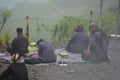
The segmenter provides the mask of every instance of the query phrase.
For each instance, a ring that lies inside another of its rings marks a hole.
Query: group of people
[[[108,54],[107,56],[107,51],[109,43],[109,38],[105,32],[101,29],[94,23],[91,23],[89,28],[90,34],[90,36],[89,36],[85,33],[84,28],[82,24],[78,25],[75,29],[75,33],[74,34],[69,41],[65,48],[68,52],[75,53],[80,53],[83,60],[87,60],[88,62],[88,60],[92,62],[100,62],[109,61]],[[38,57],[36,58],[38,59],[34,59],[34,57],[33,57],[30,59],[25,60],[26,63],[46,63],[55,62],[57,58],[54,51],[53,47],[49,42],[45,41],[42,39],[41,39],[36,42],[38,50],[37,54],[31,54]],[[17,28],[17,37],[12,41],[11,48],[8,48],[8,50],[11,54],[12,55],[18,53],[20,56],[25,57],[29,57],[31,56],[27,56],[26,52],[27,53],[29,53],[28,49],[29,43],[27,39],[23,36],[23,32],[22,28]]]
[[[25,65],[25,64],[29,64],[44,63],[49,63],[56,62],[56,58],[57,58],[55,54],[52,46],[49,42],[45,41],[42,39],[41,39],[36,42],[37,44],[38,49],[37,53],[31,55],[34,56],[34,55],[36,56],[37,54],[37,58],[35,57],[33,57],[29,56],[29,51],[28,49],[29,43],[26,37],[23,36],[23,29],[21,28],[17,28],[16,33],[17,31],[17,37],[14,38],[10,47],[7,48],[7,50],[11,55],[12,64],[11,62],[10,64],[6,70],[1,74],[0,79],[1,80],[28,80],[28,76],[27,69]],[[21,59],[22,57],[23,59]],[[24,61],[22,60],[24,59]]]
[[[78,25],[76,29],[75,30],[75,34],[72,36],[65,49],[70,52],[75,53],[81,53],[81,58],[86,61],[95,62],[108,62],[110,61],[107,54],[109,42],[109,38],[105,32],[101,29],[94,23],[91,23],[89,28],[90,34],[90,36],[89,36],[84,32],[84,28],[83,25]]]
[[[32,64],[36,63],[40,63],[55,62],[56,61],[56,57],[52,46],[49,42],[45,41],[42,39],[41,39],[36,42],[38,49],[37,54],[31,54],[33,55],[37,55],[38,56],[37,59],[33,58],[32,59],[29,55],[28,57],[29,53],[29,49],[28,51],[29,43],[26,37],[23,36],[23,32],[22,28],[17,28],[16,33],[17,31],[17,36],[12,42],[11,47],[10,47],[6,50],[8,50],[8,53],[9,51],[11,55],[18,53],[19,55],[25,58],[29,57],[31,59],[25,59],[25,63]]]
[[[26,69],[25,63],[30,64],[43,63],[47,63],[56,62],[57,57],[56,56],[54,50],[52,46],[49,42],[45,41],[42,39],[41,39],[36,42],[38,49],[37,54],[33,54],[29,56],[28,55],[29,51],[28,50],[29,43],[27,39],[23,36],[23,32],[22,28],[17,28],[16,33],[17,31],[17,37],[13,40],[10,48],[7,48],[8,52],[11,54],[13,63],[11,63],[7,69],[7,70],[4,71],[0,77],[0,80],[9,80],[9,79],[16,80],[28,80],[27,67]],[[78,25],[75,30],[75,33],[71,38],[65,48],[68,52],[81,54],[82,59],[86,61],[95,62],[102,62],[109,61],[108,54],[107,56],[107,51],[109,43],[109,39],[106,33],[101,29],[94,23],[91,23],[90,26],[89,30],[90,32],[90,36],[89,36],[85,33],[83,25]],[[27,58],[24,60],[24,64],[21,60],[21,57]],[[38,57],[35,57],[33,56],[37,56]],[[7,79],[3,79],[6,78],[8,78]]]

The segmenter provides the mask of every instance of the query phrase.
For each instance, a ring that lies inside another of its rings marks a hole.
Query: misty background
[[[0,9],[4,8],[11,9],[12,11],[12,13],[9,19],[5,25],[5,26],[2,32],[9,32],[13,37],[16,36],[16,32],[15,32],[17,27],[20,27],[24,29],[24,35],[26,30],[25,17],[28,16],[29,16],[29,19],[30,35],[32,35],[34,40],[38,39],[37,35],[36,34],[36,23],[42,23],[51,24],[51,25],[56,23],[58,21],[64,17],[62,16],[73,16],[78,17],[76,16],[81,16],[82,18],[89,19],[89,14],[92,9],[93,13],[93,18],[99,16],[100,4],[100,0],[0,0]],[[118,0],[103,0],[103,14],[109,14],[109,8],[114,6],[118,5]],[[51,36],[48,35],[49,33],[44,34],[44,31],[43,31],[42,35],[44,35],[44,39],[48,39],[46,38]]]

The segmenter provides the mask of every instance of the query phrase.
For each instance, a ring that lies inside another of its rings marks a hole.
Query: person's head
[[[97,29],[97,25],[95,23],[91,23],[89,29],[90,32],[92,32],[96,30]]]
[[[14,63],[20,63],[21,61],[21,56],[17,53],[18,54],[13,54],[11,58],[11,59],[13,62]]]
[[[37,45],[39,45],[39,43],[43,41],[43,39],[41,39],[37,41]]]
[[[77,25],[77,26],[75,30],[77,32],[85,30],[84,29],[82,24],[81,24]]]
[[[16,29],[17,35],[18,35],[23,33],[23,29],[22,28],[18,28]]]

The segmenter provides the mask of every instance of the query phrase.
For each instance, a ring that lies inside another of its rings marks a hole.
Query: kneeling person
[[[40,39],[37,43],[38,47],[38,54],[37,55],[33,55],[33,58],[28,60],[25,60],[25,63],[30,64],[43,63],[49,63],[56,62],[56,56],[51,44],[50,43],[45,41],[41,39],[41,41]],[[35,56],[35,57],[34,58],[34,56]]]

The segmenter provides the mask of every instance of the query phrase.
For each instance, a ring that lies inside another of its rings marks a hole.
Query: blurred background
[[[55,42],[62,42],[66,43],[74,32],[74,29],[77,25],[82,24],[84,25],[84,28],[87,34],[89,35],[89,24],[92,22],[94,22],[99,25],[98,26],[102,28],[109,34],[119,34],[119,12],[120,6],[119,8],[120,3],[119,0],[0,0],[0,40],[1,43],[10,42],[16,35],[16,28],[19,27],[23,28],[24,34],[25,36],[26,34],[26,27],[29,27],[29,40],[32,41],[36,41],[42,38],[48,41]],[[3,37],[5,37],[4,39],[3,41]],[[26,17],[27,15],[27,19]]]

